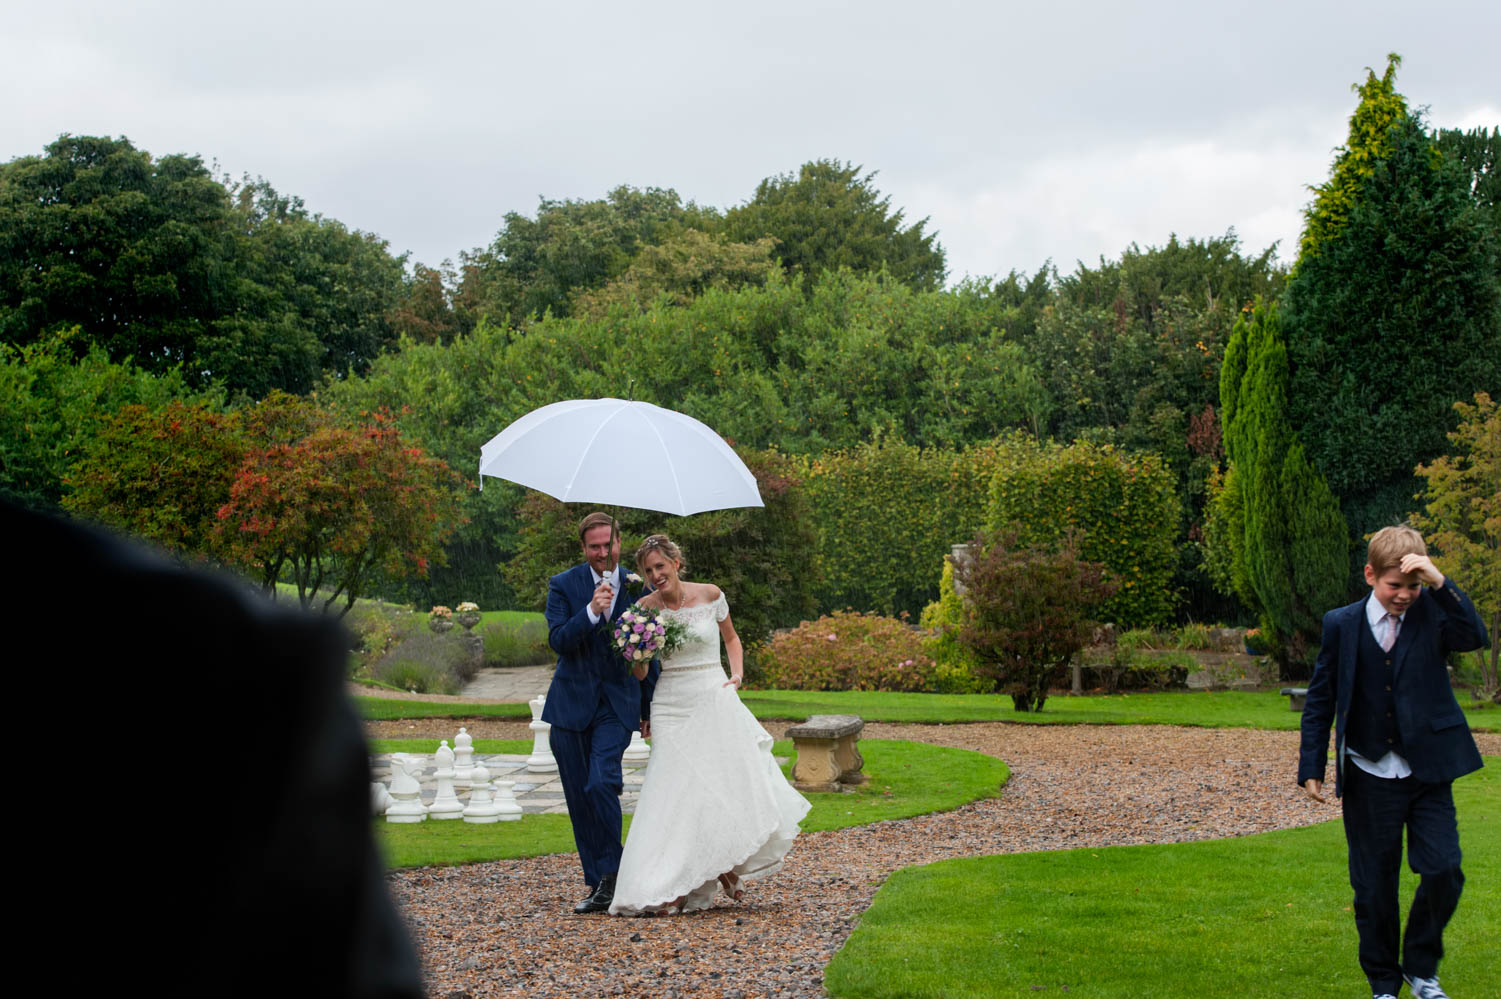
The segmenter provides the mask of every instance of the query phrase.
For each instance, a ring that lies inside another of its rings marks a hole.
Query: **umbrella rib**
[[[596,426],[588,442],[581,448],[579,458],[565,490],[564,502],[568,502],[567,497],[571,495],[575,483],[582,468],[588,452],[608,424],[613,421],[622,410],[618,410],[606,417]]]
[[[686,515],[686,505],[683,498],[680,481],[675,468],[669,460],[666,464],[672,483],[674,492],[677,498],[678,504],[677,510],[684,512],[677,515]],[[647,426],[656,437],[666,455],[668,451],[666,443],[661,434],[651,421],[645,421]]]

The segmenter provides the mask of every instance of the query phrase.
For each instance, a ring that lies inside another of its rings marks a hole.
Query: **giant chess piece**
[[[549,737],[550,725],[541,720],[546,695],[539,695],[528,702],[534,719],[529,726],[534,735],[534,744],[532,754],[526,761],[526,770],[530,773],[552,773],[558,770],[557,763],[550,750]]]
[[[421,770],[421,760],[404,753],[392,754],[393,776],[390,791],[394,803],[385,810],[386,821],[396,823],[415,823],[424,821],[427,816],[427,809],[420,799],[421,786],[417,776]]]
[[[462,810],[463,822],[477,824],[486,824],[500,821],[501,811],[497,804],[492,800],[488,769],[481,765],[472,770],[472,787],[469,802]]]
[[[442,740],[435,756],[437,769],[434,775],[437,785],[435,799],[428,809],[429,817],[439,820],[456,819],[462,817],[463,805],[457,797],[454,790],[454,754],[448,745],[447,740]]]
[[[371,800],[373,817],[378,817],[385,814],[387,810],[395,801],[385,784],[379,781],[373,781],[371,785]]]
[[[495,780],[493,784],[495,791],[494,801],[500,812],[500,821],[518,821],[522,818],[523,810],[514,795],[514,787],[516,782],[509,780]]]
[[[646,743],[639,729],[632,732],[630,742],[623,754],[622,759],[626,762],[644,762],[648,760],[650,755],[650,745]]]
[[[458,791],[470,790],[475,767],[472,736],[468,734],[466,728],[461,727],[454,740],[455,768],[454,788]]]

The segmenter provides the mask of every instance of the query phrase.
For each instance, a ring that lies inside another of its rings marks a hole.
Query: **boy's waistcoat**
[[[1373,763],[1392,751],[1404,756],[1401,734],[1396,715],[1394,651],[1384,651],[1377,642],[1370,627],[1363,621],[1358,642],[1355,673],[1347,724],[1347,745]]]

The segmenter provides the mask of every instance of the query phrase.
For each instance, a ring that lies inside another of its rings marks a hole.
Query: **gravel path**
[[[708,911],[683,917],[627,920],[602,916],[576,917],[566,911],[585,891],[575,856],[565,855],[392,873],[387,880],[421,950],[430,996],[445,998],[493,996],[821,997],[824,967],[843,942],[885,878],[898,868],[956,857],[1067,848],[1222,838],[1338,818],[1338,806],[1313,803],[1293,786],[1298,733],[1144,726],[896,725],[871,723],[864,737],[908,739],[981,751],[1007,760],[1013,775],[1000,799],[976,802],[951,812],[801,836],[781,874],[753,885],[740,905],[723,899]],[[371,723],[371,736],[452,736],[452,721]],[[482,721],[468,727],[475,738],[527,738],[523,723]],[[1477,734],[1482,753],[1501,753],[1501,735]]]

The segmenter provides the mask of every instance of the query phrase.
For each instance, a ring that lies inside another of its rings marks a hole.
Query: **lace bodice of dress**
[[[683,643],[661,665],[663,671],[720,664],[720,638],[718,625],[730,612],[723,592],[711,603],[674,610],[663,608],[661,612],[665,619],[682,625],[685,630]]]

